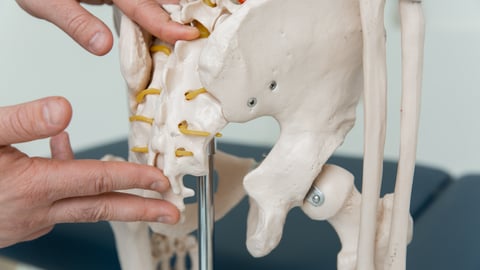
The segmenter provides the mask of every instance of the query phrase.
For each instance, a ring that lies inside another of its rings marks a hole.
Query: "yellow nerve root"
[[[171,49],[168,47],[164,45],[155,45],[149,48],[151,53],[162,52],[166,55],[169,56],[171,53]]]
[[[203,24],[196,20],[193,20],[191,24],[193,26],[197,28],[198,29],[200,33],[199,38],[208,38],[210,34],[210,32]]]
[[[211,7],[216,7],[216,4],[211,2],[210,0],[203,0],[203,2],[207,5]]]
[[[134,115],[129,118],[130,122],[137,121],[144,122],[149,124],[152,125],[154,121],[154,119],[152,118],[147,117],[139,115]]]
[[[134,147],[130,149],[132,150],[130,151],[137,153],[147,153],[149,152],[148,147]]]
[[[190,130],[188,129],[188,125],[187,121],[182,121],[182,122],[178,124],[179,131],[183,134],[186,135],[200,136],[205,137],[207,137],[211,134],[208,132],[202,131]]]
[[[160,95],[161,93],[161,89],[149,88],[144,90],[143,90],[138,93],[136,97],[136,99],[137,103],[141,103],[144,99],[146,95]]]
[[[178,148],[175,152],[176,157],[182,157],[193,156],[193,152],[187,151],[186,152],[185,148]]]
[[[185,93],[185,99],[189,101],[194,99],[199,95],[205,93],[207,93],[207,90],[205,88],[201,88],[197,90],[192,90]]]

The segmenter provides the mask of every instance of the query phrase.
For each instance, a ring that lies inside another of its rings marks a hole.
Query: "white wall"
[[[0,1],[0,107],[50,95],[62,95],[70,100],[74,108],[74,115],[69,130],[74,148],[79,149],[126,137],[128,126],[124,83],[120,74],[116,47],[105,57],[96,57],[85,52],[62,32],[48,23],[31,17],[20,9],[14,1]],[[455,175],[480,171],[480,123],[477,119],[480,115],[480,18],[480,2],[476,0],[437,0],[424,2],[427,20],[427,31],[422,118],[419,138],[418,159],[420,163],[441,167]],[[400,59],[398,23],[398,16],[394,10],[398,1],[387,1],[387,11],[389,82],[389,120],[387,134],[386,157],[396,158],[398,152],[400,85]],[[224,132],[224,140],[245,142],[255,144],[273,144],[278,133],[278,127],[272,120],[262,119],[252,123],[230,125]],[[348,136],[345,143],[337,152],[361,157],[363,147],[361,105],[358,123]],[[24,151],[32,155],[48,155],[48,145],[45,140],[18,146]],[[91,11],[111,25],[110,9],[106,7],[91,7]]]
[[[128,127],[124,84],[118,66],[117,54],[115,50],[105,57],[96,57],[86,52],[61,31],[49,23],[32,17],[19,8],[15,1],[0,1],[0,105],[14,104],[50,95],[61,95],[67,97],[73,105],[74,115],[69,130],[73,145],[76,149],[108,141],[125,136]],[[47,141],[23,145],[20,148],[33,155],[45,155],[49,153]],[[109,8],[95,8],[94,12],[109,22],[110,12]]]

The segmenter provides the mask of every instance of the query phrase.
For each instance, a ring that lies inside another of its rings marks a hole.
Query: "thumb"
[[[68,125],[72,115],[72,111],[70,103],[64,98],[60,97],[50,97],[22,104],[5,107],[0,107],[0,145],[8,145],[16,143],[25,142],[45,138],[56,135],[65,129]]]

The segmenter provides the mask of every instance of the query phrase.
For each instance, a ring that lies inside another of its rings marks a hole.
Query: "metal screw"
[[[307,201],[312,205],[315,207],[318,207],[322,205],[325,201],[325,194],[320,190],[314,186],[312,186],[312,187],[308,194],[307,195]]]
[[[315,195],[312,197],[312,201],[316,204],[319,204],[321,201],[321,197],[319,195]]]
[[[270,90],[272,90],[272,91],[276,89],[277,87],[277,82],[276,81],[272,81],[269,86]]]
[[[257,103],[257,99],[253,97],[249,99],[247,103],[248,107],[253,108],[251,107],[255,107]]]

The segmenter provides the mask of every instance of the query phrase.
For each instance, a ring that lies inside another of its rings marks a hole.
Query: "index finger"
[[[121,9],[123,13],[141,26],[147,31],[158,38],[168,43],[173,44],[178,40],[193,40],[199,36],[198,30],[194,27],[188,26],[172,21],[168,13],[154,0],[139,0],[135,1],[127,0],[114,0],[113,2]]]
[[[36,158],[31,169],[46,174],[37,179],[45,179],[43,184],[39,192],[48,197],[50,201],[54,201],[65,198],[95,195],[120,190],[124,190],[137,188],[157,191],[161,193],[167,191],[170,186],[167,177],[157,168],[150,166],[120,161],[77,160],[52,160]]]

